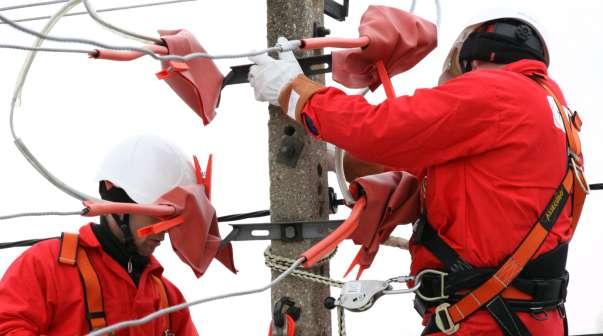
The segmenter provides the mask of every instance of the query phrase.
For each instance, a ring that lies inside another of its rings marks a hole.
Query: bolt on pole
[[[303,128],[284,114],[279,107],[269,106],[269,152],[271,221],[300,221],[329,219],[326,147],[324,143],[307,136]],[[291,276],[272,288],[271,299],[272,305],[284,296],[288,296],[302,309],[300,318],[296,324],[296,336],[331,336],[331,312],[324,307],[323,300],[330,295],[329,286],[301,279]],[[268,45],[274,45],[279,35],[290,39],[298,39],[312,36],[315,23],[323,25],[324,0],[267,0],[267,29]],[[271,252],[276,255],[294,259],[316,242],[307,240],[293,241],[272,240],[271,245]],[[329,276],[329,265],[326,263],[310,271]],[[311,78],[324,84],[324,75]],[[272,271],[273,280],[280,273]],[[313,51],[318,55],[322,51]],[[297,57],[306,56],[299,53]]]

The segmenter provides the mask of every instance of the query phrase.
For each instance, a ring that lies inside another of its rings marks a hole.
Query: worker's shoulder
[[[60,238],[56,237],[41,241],[33,245],[23,253],[24,256],[37,258],[38,259],[50,259],[54,258],[56,260],[58,256],[60,247]]]

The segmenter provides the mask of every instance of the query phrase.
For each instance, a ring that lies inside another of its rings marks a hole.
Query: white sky
[[[82,55],[53,54],[43,53],[36,60],[24,89],[23,103],[16,115],[16,130],[35,155],[57,176],[78,189],[90,194],[96,193],[95,171],[102,157],[111,144],[133,133],[156,132],[203,158],[214,152],[213,203],[221,215],[269,208],[269,185],[267,159],[267,105],[255,101],[249,85],[231,86],[224,90],[217,118],[206,128],[165,84],[154,78],[160,66],[150,58],[126,63],[91,60]],[[492,7],[506,6],[529,13],[546,27],[551,58],[550,73],[560,84],[571,107],[579,111],[585,124],[581,135],[590,183],[603,182],[603,156],[597,146],[603,143],[603,119],[598,103],[603,85],[603,72],[600,67],[603,2],[595,0],[568,1],[472,0],[442,1],[442,20],[439,47],[414,69],[394,78],[397,94],[411,94],[415,88],[435,86],[441,65],[451,43],[468,19],[477,11]],[[208,51],[215,53],[235,53],[266,47],[265,1],[201,1],[194,3],[103,14],[108,21],[151,36],[158,29],[185,28],[193,32]],[[0,62],[4,67],[0,80],[0,104],[5,112],[0,130],[0,148],[2,167],[0,178],[0,215],[29,211],[71,211],[80,209],[79,203],[56,189],[37,174],[14,147],[8,125],[9,102],[25,52],[2,49],[0,53]],[[603,272],[600,267],[602,229],[601,225],[603,192],[596,192],[587,199],[580,226],[573,241],[568,266],[572,279],[567,303],[571,334],[603,332],[603,295],[598,287]],[[236,277],[215,262],[205,276],[197,280],[166,245],[155,254],[165,267],[165,273],[182,291],[189,300],[266,285],[270,273],[263,263],[262,253],[268,242],[242,242],[234,244],[236,263],[240,272]],[[270,297],[267,293],[192,307],[191,313],[201,335],[266,334],[270,315]],[[347,335],[379,334],[419,335],[421,322],[412,308],[411,295],[381,298],[372,309],[361,314],[347,313]],[[64,231],[73,231],[86,222],[85,218],[30,218],[2,222],[0,238],[5,241],[55,236]],[[86,16],[62,20],[53,31],[55,35],[84,37],[117,44],[136,44],[105,31]],[[364,279],[385,279],[408,272],[409,258],[406,252],[383,247],[372,268],[365,272]],[[359,19],[369,3],[409,8],[410,1],[366,1],[352,0],[349,18],[343,24],[326,17],[325,21],[333,36],[356,37]],[[332,263],[332,276],[339,279],[358,248],[346,241]],[[30,45],[34,39],[0,24],[0,43]],[[57,6],[5,12],[11,19],[50,14]],[[415,13],[435,20],[434,1],[420,0]],[[0,275],[23,249],[1,250]],[[121,0],[94,1],[98,9],[132,3]],[[225,75],[229,66],[248,63],[242,59],[216,62]],[[371,102],[377,103],[385,97],[380,90],[367,96]],[[3,0],[2,6],[29,2],[25,0]],[[28,28],[41,29],[44,22],[27,22]],[[410,236],[409,227],[397,230],[397,235]],[[345,217],[345,210],[341,209],[336,218]],[[230,230],[223,224],[223,236]]]

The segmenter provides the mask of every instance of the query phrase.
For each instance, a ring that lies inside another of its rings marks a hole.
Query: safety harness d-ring
[[[442,271],[431,269],[425,269],[417,274],[416,277],[419,286],[423,276],[427,274],[434,274],[440,277],[440,291],[439,296],[430,297],[425,295],[421,293],[420,288],[417,288],[415,292],[416,295],[423,300],[431,302],[446,299],[450,297],[445,294],[445,277],[449,274]]]
[[[447,335],[451,335],[455,333],[459,330],[459,323],[455,324],[451,316],[448,311],[448,308],[451,306],[450,303],[443,303],[436,307],[434,314],[435,314],[435,322],[440,331]]]

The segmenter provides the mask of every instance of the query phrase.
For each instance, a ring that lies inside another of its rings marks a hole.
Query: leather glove
[[[288,51],[279,53],[279,59],[275,59],[265,54],[250,57],[249,59],[255,63],[250,69],[248,79],[255,92],[255,98],[259,101],[266,101],[275,106],[279,106],[278,99],[281,93],[299,74],[304,74],[296,59],[292,51]],[[278,37],[278,43],[284,44],[289,41],[283,37]]]

